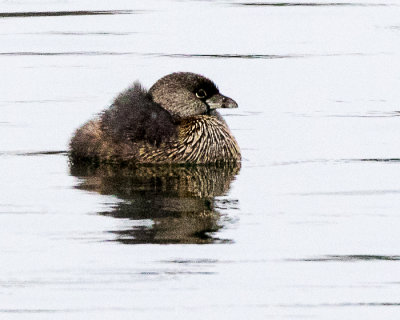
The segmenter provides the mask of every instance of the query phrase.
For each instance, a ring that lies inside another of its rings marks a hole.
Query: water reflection
[[[115,205],[110,212],[102,212],[101,214],[135,221],[132,228],[115,231],[117,241],[128,244],[149,243],[203,243],[226,242],[231,240],[217,238],[215,233],[224,225],[221,212],[225,209],[237,207],[237,200],[229,199],[218,200],[214,197],[226,195],[235,176],[240,171],[240,164],[223,164],[215,166],[142,166],[135,168],[117,168],[109,166],[96,167],[84,165],[71,165],[71,174],[83,179],[77,188],[96,192],[107,195],[115,195],[123,201]]]

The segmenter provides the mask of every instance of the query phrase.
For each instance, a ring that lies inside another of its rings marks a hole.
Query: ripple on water
[[[347,2],[349,3],[343,2],[324,2],[326,3],[320,2],[245,2],[241,3],[237,3],[236,5],[245,6],[254,6],[277,7],[366,7],[393,6],[397,4],[368,3],[353,3]]]
[[[141,13],[144,11],[130,10],[89,10],[85,11],[84,9],[79,11],[53,11],[31,12],[0,12],[0,18],[17,18],[42,17],[65,16],[79,16],[100,15],[106,15],[129,14],[134,14]]]
[[[288,261],[295,261],[316,262],[352,262],[375,261],[400,261],[400,256],[394,255],[325,255],[323,256],[315,257],[311,258],[297,259],[288,259]]]

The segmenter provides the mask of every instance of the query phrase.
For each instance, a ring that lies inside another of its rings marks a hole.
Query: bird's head
[[[210,115],[215,109],[222,108],[237,108],[238,106],[234,100],[221,94],[215,84],[209,79],[203,76],[197,74],[186,72],[179,72],[170,74],[160,79],[150,88],[149,92],[155,102],[159,104],[165,109],[170,112],[175,120],[179,120],[199,115]]]

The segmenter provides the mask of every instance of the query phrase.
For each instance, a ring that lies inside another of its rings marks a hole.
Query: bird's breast
[[[194,117],[184,120],[179,127],[178,143],[179,147],[179,153],[183,161],[189,162],[202,163],[221,161],[240,161],[240,150],[236,141],[224,121],[214,116],[204,115]]]

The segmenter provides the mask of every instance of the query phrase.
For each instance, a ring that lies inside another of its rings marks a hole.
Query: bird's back
[[[119,95],[115,100],[112,106],[103,112],[95,119],[88,122],[78,129],[72,139],[70,144],[72,161],[83,160],[105,162],[117,162],[135,160],[139,160],[139,149],[145,145],[154,146],[160,146],[161,143],[168,141],[177,134],[177,127],[170,113],[164,109],[158,104],[152,101],[151,96],[137,82],[134,85]]]

